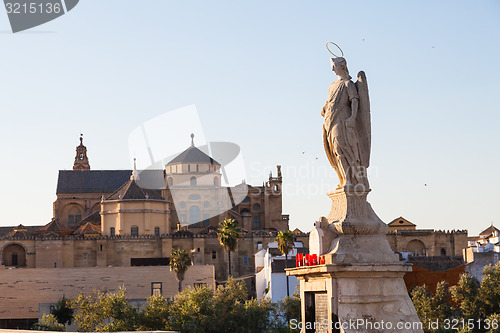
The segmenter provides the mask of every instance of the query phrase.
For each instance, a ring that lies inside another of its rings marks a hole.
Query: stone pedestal
[[[411,271],[411,266],[399,262],[399,256],[393,252],[386,238],[388,227],[376,214],[366,198],[370,190],[357,191],[347,188],[342,188],[327,194],[332,199],[332,206],[328,217],[321,217],[310,234],[310,253],[325,256],[325,265],[302,267],[287,270],[287,274],[296,276],[300,282],[303,333],[319,332],[423,332],[418,316],[408,294],[403,278],[405,272]],[[316,323],[316,328],[310,326]]]
[[[302,322],[302,333],[317,332],[343,332],[347,333],[374,332],[423,332],[421,324],[414,307],[408,295],[403,279],[404,273],[411,270],[411,266],[399,263],[386,264],[363,263],[347,265],[329,264],[288,269],[286,274],[296,276],[300,283]]]
[[[326,254],[325,259],[326,264],[375,263],[391,263],[398,262],[399,256],[393,252],[385,236],[388,232],[388,227],[376,214],[366,199],[369,191],[358,191],[346,189],[339,189],[327,194],[332,199],[332,206],[328,217],[317,223],[323,234],[323,238],[328,240],[321,245],[322,249],[318,255]]]

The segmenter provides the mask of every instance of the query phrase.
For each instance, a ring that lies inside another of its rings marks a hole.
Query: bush
[[[49,331],[65,331],[65,327],[63,324],[59,323],[56,317],[52,314],[44,314],[42,318],[40,322],[41,323],[34,324],[33,327],[34,330]]]
[[[433,332],[452,332],[452,330],[446,330],[443,326],[445,319],[458,321],[460,329],[458,332],[486,332],[491,333],[496,332],[500,332],[500,262],[493,266],[491,265],[486,266],[483,271],[483,280],[480,282],[473,276],[466,274],[461,275],[457,285],[448,288],[444,281],[438,284],[434,296],[429,292],[425,285],[416,287],[412,290],[411,297],[418,315],[424,327],[429,327],[429,323],[439,321],[441,327]],[[470,321],[474,321],[474,329],[462,328]],[[448,301],[450,294],[454,305],[451,305]]]
[[[285,333],[292,332],[288,326],[288,319],[300,318],[300,300],[297,293],[276,304],[267,299],[258,300],[254,299],[248,300],[248,294],[244,283],[230,278],[226,284],[220,286],[215,290],[206,286],[187,288],[177,295],[173,301],[167,300],[160,296],[153,296],[148,298],[146,307],[142,310],[131,307],[125,297],[125,289],[121,288],[117,293],[110,293],[104,294],[94,290],[89,296],[80,295],[71,302],[74,312],[74,318],[78,326],[78,331],[118,331],[151,330],[171,330],[187,333],[195,332],[200,333],[259,333],[263,332],[274,333]]]
[[[50,313],[54,315],[57,320],[57,322],[64,325],[69,324],[70,326],[73,318],[73,310],[71,307],[70,301],[63,296],[63,298],[59,300],[53,309],[51,309]]]
[[[117,293],[102,293],[99,291],[93,291],[88,297],[81,294],[71,303],[74,310],[74,318],[78,325],[78,330],[82,332],[101,331],[105,332],[120,331],[134,331],[139,325],[139,313],[138,309],[134,308],[130,305],[125,297],[125,288],[121,288]]]

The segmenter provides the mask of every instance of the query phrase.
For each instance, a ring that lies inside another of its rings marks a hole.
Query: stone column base
[[[295,275],[300,282],[300,286],[302,313],[302,332],[343,332],[347,333],[374,332],[382,333],[399,332],[413,332],[423,333],[422,325],[407,291],[403,278],[404,273],[411,270],[411,265],[398,263],[377,264],[359,263],[360,264],[342,265],[331,264],[287,269],[287,275]],[[316,329],[311,329],[316,322]]]

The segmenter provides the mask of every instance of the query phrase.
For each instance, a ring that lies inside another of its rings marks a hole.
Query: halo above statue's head
[[[345,70],[348,72],[347,67],[347,63],[344,57],[343,58],[344,55],[343,50],[335,43],[331,42],[327,42],[326,45],[327,50],[335,57],[333,58],[331,58],[331,63],[332,69],[333,71],[335,67],[340,65]],[[331,51],[328,46],[328,44],[332,44],[336,46],[339,50],[341,52],[341,56],[338,56]]]
[[[335,43],[331,42],[327,42],[326,45],[327,50],[336,58],[337,58],[340,56],[335,55],[329,48],[328,44],[332,44],[336,46],[339,50],[341,52],[341,56],[340,57],[343,57],[344,55],[344,54],[341,48]]]

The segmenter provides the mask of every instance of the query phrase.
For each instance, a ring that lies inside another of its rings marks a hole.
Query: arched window
[[[218,177],[214,177],[214,186],[217,186],[215,187],[219,186],[219,181]]]
[[[139,229],[138,226],[132,226],[131,229],[131,236],[134,237],[138,237],[139,233]]]
[[[22,246],[18,244],[11,244],[7,246],[6,246],[3,251],[2,256],[5,266],[14,266],[21,267],[26,266],[26,252],[23,246]]]
[[[279,185],[274,185],[274,191],[277,192],[279,191]]]
[[[446,256],[446,249],[445,248],[441,248],[441,256]]]
[[[71,227],[76,226],[82,219],[82,215],[83,215],[85,211],[83,207],[79,204],[75,203],[70,203],[63,208],[63,212],[62,214],[63,216],[67,216],[67,225]],[[100,204],[99,207],[100,209]]]
[[[260,218],[259,216],[255,216],[254,218],[253,216],[253,229],[259,229],[260,227]]]
[[[259,204],[254,204],[253,207],[254,212],[255,211],[259,211],[261,207]]]
[[[110,227],[110,236],[113,237],[115,236],[115,228],[114,227]]]
[[[191,165],[188,165],[188,172],[192,171],[191,170]]]
[[[197,184],[196,176],[195,178],[194,176],[190,178],[190,186],[196,186]]]
[[[200,222],[200,211],[199,207],[194,205],[195,206],[191,206],[189,212],[189,223],[192,224],[199,222]]]
[[[412,253],[414,256],[418,256],[425,255],[425,244],[421,241],[416,239],[409,241],[406,247],[406,249],[407,251]]]
[[[168,177],[168,186],[173,186],[174,182],[173,183],[173,178],[172,177]]]

